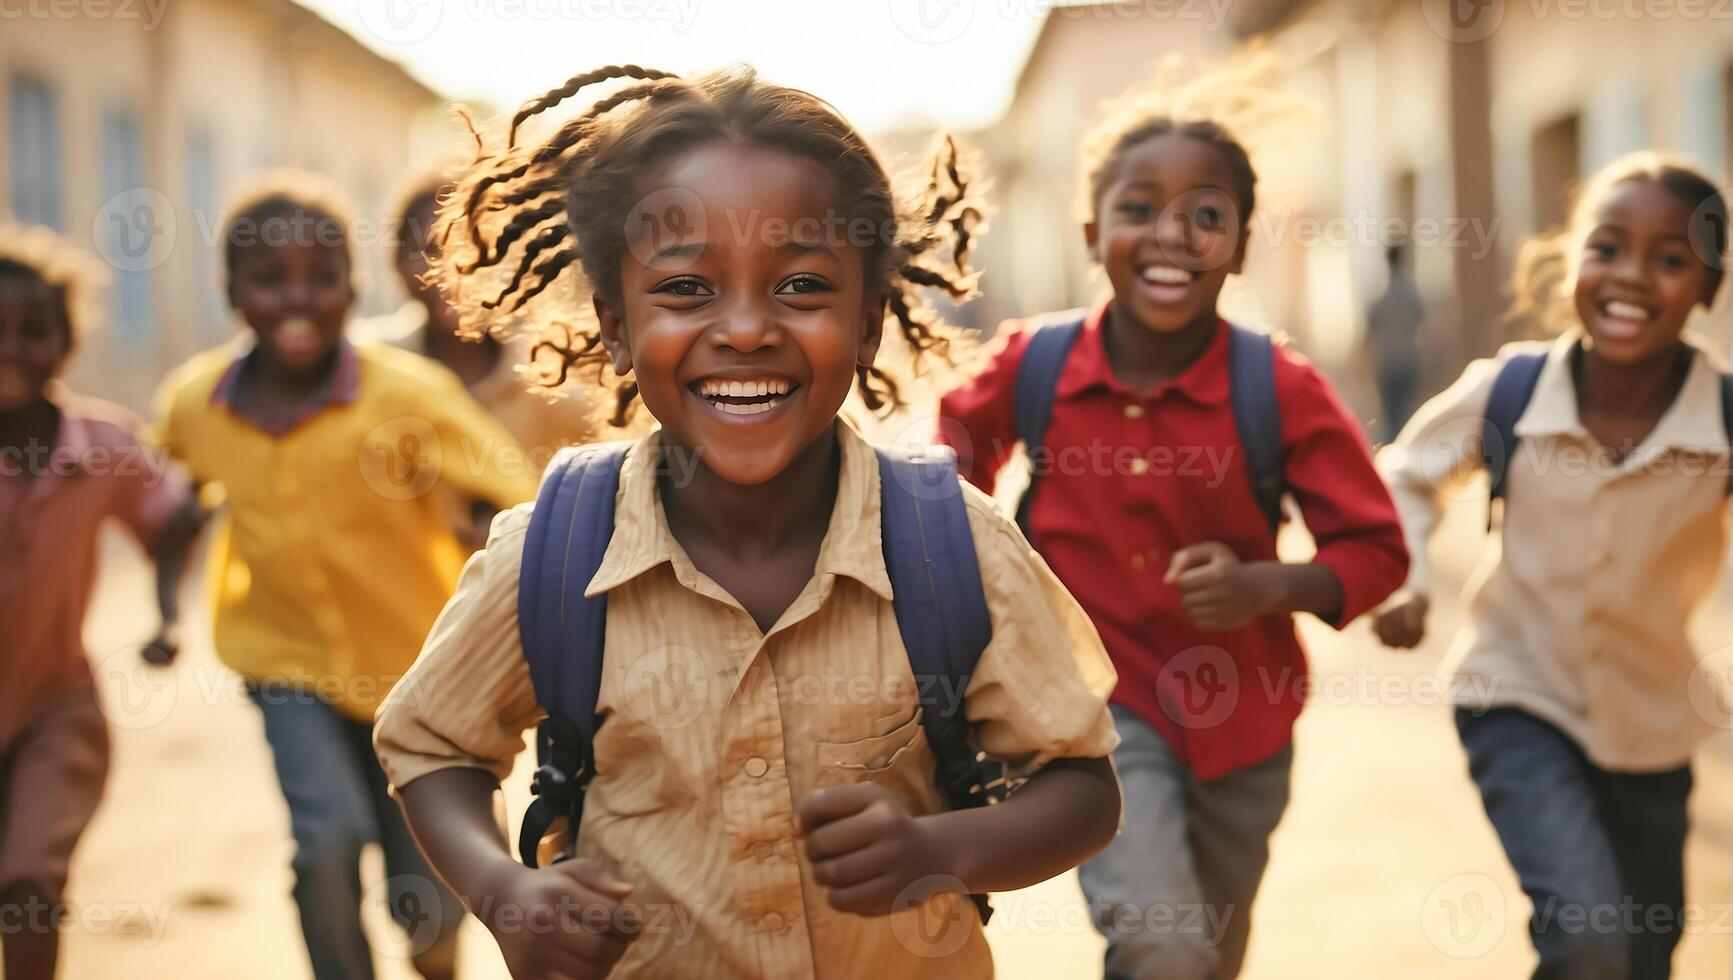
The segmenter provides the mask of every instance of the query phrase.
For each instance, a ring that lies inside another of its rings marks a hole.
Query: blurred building
[[[224,296],[218,244],[226,197],[248,173],[279,166],[303,167],[327,175],[347,192],[359,215],[355,238],[364,313],[394,307],[401,297],[383,249],[361,239],[385,236],[378,219],[403,175],[439,128],[440,96],[399,68],[291,0],[141,0],[129,3],[72,6],[78,16],[56,17],[61,5],[17,5],[0,28],[0,208],[23,222],[46,225],[103,258],[113,272],[107,293],[108,315],[76,360],[71,379],[86,389],[141,407],[163,372],[181,359],[230,335],[234,327]]]
[[[1212,24],[1209,4],[1136,2],[1057,7],[1050,12],[1004,119],[979,137],[991,155],[996,213],[981,256],[988,273],[985,320],[1084,303],[1104,287],[1083,254],[1074,208],[1079,137],[1102,100],[1149,79],[1162,56],[1175,50],[1206,58],[1259,36],[1296,66],[1291,85],[1316,110],[1310,136],[1254,155],[1261,186],[1246,276],[1223,298],[1230,315],[1286,330],[1333,372],[1353,403],[1370,407],[1361,340],[1366,309],[1385,284],[1384,246],[1394,237],[1407,238],[1427,307],[1424,394],[1449,381],[1468,357],[1492,351],[1516,332],[1502,317],[1509,300],[1502,289],[1521,238],[1562,221],[1569,187],[1621,152],[1646,147],[1685,152],[1722,178],[1728,177],[1733,50],[1733,17],[1713,3],[1616,0],[1237,0]],[[1733,322],[1723,309],[1699,325],[1726,350]]]

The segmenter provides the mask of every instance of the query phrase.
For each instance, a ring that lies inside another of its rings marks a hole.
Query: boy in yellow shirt
[[[229,515],[228,539],[215,550],[217,651],[224,663],[242,675],[263,719],[296,841],[294,894],[316,978],[371,978],[371,955],[360,922],[359,858],[364,842],[377,838],[385,851],[393,914],[408,931],[417,967],[426,978],[451,976],[452,943],[462,909],[421,859],[370,749],[373,714],[412,659],[453,586],[465,553],[445,516],[449,494],[474,503],[471,513],[483,528],[494,511],[533,497],[537,480],[512,438],[468,397],[456,376],[425,359],[384,346],[352,347],[342,335],[354,298],[345,208],[310,175],[278,174],[230,208],[223,239],[230,302],[254,334],[250,351],[225,348],[200,354],[172,374],[161,393],[163,442],[201,484],[220,487]]]

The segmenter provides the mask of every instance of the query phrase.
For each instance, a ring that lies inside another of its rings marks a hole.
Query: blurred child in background
[[[72,356],[81,326],[82,292],[92,287],[83,260],[42,230],[0,225],[0,632],[0,924],[0,946],[7,980],[47,980],[55,975],[70,858],[101,797],[109,759],[108,735],[82,638],[82,626],[96,576],[99,533],[106,518],[118,518],[158,562],[161,628],[146,653],[157,660],[173,655],[178,615],[175,586],[202,518],[184,473],[148,448],[137,418],[117,405],[73,394],[58,379]]]
[[[1519,312],[1562,332],[1554,342],[1513,344],[1468,366],[1457,383],[1425,404],[1379,461],[1393,487],[1415,558],[1406,589],[1375,621],[1379,636],[1392,647],[1411,648],[1423,640],[1432,582],[1426,544],[1440,521],[1446,489],[1485,469],[1502,504],[1498,544],[1471,582],[1469,627],[1457,637],[1450,659],[1457,725],[1487,812],[1534,908],[1530,934],[1541,959],[1534,977],[1665,978],[1681,934],[1691,752],[1712,728],[1713,717],[1690,700],[1699,667],[1687,638],[1687,623],[1719,577],[1726,557],[1730,386],[1711,358],[1685,331],[1694,310],[1710,307],[1721,287],[1727,246],[1728,202],[1707,174],[1681,161],[1646,151],[1614,160],[1584,187],[1565,229],[1525,244],[1514,279]]]
[[[453,586],[465,553],[446,519],[445,492],[478,502],[477,523],[535,493],[535,473],[514,455],[514,440],[469,397],[454,374],[426,359],[382,345],[352,346],[343,335],[354,296],[346,208],[317,177],[293,172],[268,175],[228,209],[223,241],[229,302],[249,329],[253,345],[242,354],[230,346],[201,354],[173,373],[161,391],[161,439],[198,482],[220,488],[227,507],[230,538],[214,557],[218,588],[215,641],[220,659],[242,676],[261,715],[288,808],[296,847],[294,895],[316,977],[349,980],[373,976],[370,952],[361,926],[359,864],[363,844],[376,839],[385,851],[392,914],[409,932],[416,965],[426,978],[449,976],[461,907],[427,867],[403,823],[370,747],[373,713],[407,667]]]
[[[527,359],[521,340],[502,340],[486,332],[465,329],[455,308],[426,274],[440,247],[432,238],[436,211],[442,197],[453,188],[443,172],[431,172],[409,183],[392,215],[397,231],[392,243],[394,268],[411,300],[395,313],[357,323],[357,338],[375,339],[433,358],[459,376],[473,398],[489,411],[518,441],[538,468],[545,466],[558,448],[590,441],[596,430],[595,404],[588,391],[571,384],[556,394],[528,383],[521,370]]]
[[[1374,470],[1365,435],[1319,370],[1288,346],[1228,323],[1216,309],[1223,284],[1245,261],[1257,178],[1221,107],[1253,103],[1229,72],[1165,94],[1139,94],[1120,104],[1097,130],[1084,152],[1085,241],[1110,283],[1112,294],[1089,309],[1002,328],[990,361],[976,379],[942,398],[940,437],[956,447],[968,479],[989,490],[1015,444],[1025,443],[1035,477],[1019,514],[1031,541],[1092,618],[1120,675],[1111,710],[1123,741],[1113,756],[1126,798],[1124,828],[1111,846],[1081,867],[1081,884],[1108,942],[1107,977],[1218,980],[1238,975],[1247,941],[1250,908],[1268,860],[1267,841],[1288,803],[1292,726],[1303,704],[1306,666],[1292,616],[1306,611],[1339,629],[1383,600],[1403,579],[1407,558],[1392,502]],[[1276,536],[1283,493],[1292,496],[1318,546],[1313,559],[1290,564],[1277,559]]]

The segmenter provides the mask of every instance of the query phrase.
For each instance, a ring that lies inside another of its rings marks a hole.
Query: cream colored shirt
[[[1714,699],[1693,695],[1703,689],[1699,661],[1687,638],[1688,621],[1720,576],[1727,552],[1727,437],[1722,420],[1718,374],[1708,355],[1698,348],[1680,393],[1648,437],[1621,461],[1599,444],[1580,423],[1569,357],[1581,334],[1574,331],[1551,344],[1512,344],[1494,359],[1474,361],[1456,383],[1426,404],[1378,459],[1402,515],[1413,559],[1408,587],[1429,594],[1432,577],[1425,550],[1447,498],[1473,498],[1464,485],[1482,466],[1480,448],[1483,416],[1498,369],[1514,352],[1545,350],[1546,361],[1531,400],[1516,425],[1518,449],[1509,466],[1499,537],[1469,584],[1470,626],[1457,638],[1446,665],[1452,702],[1469,707],[1518,706],[1561,728],[1601,767],[1631,772],[1683,766],[1697,743],[1718,723]]]
[[[968,899],[942,894],[927,905],[877,919],[831,910],[795,836],[795,809],[815,788],[869,780],[894,789],[918,815],[943,809],[881,550],[879,475],[874,451],[858,434],[839,424],[842,458],[836,505],[810,581],[766,635],[721,585],[697,570],[668,529],[652,470],[660,432],[636,443],[622,472],[614,536],[587,593],[609,595],[595,778],[588,792],[577,848],[636,886],[634,901],[676,911],[633,944],[617,975],[701,978],[990,977],[992,957]],[[983,494],[963,487],[994,631],[964,698],[974,736],[984,750],[1029,772],[1057,757],[1106,757],[1118,742],[1106,705],[1116,675],[1088,618],[1015,529]],[[447,766],[482,767],[503,780],[524,745],[522,733],[541,718],[518,640],[516,593],[528,506],[498,516],[487,549],[473,558],[411,672],[394,692],[376,728],[376,748],[395,787]]]

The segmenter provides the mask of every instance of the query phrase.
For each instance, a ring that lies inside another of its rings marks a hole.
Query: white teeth
[[[1190,273],[1172,266],[1158,265],[1146,267],[1142,270],[1141,277],[1145,282],[1168,285],[1181,285],[1188,284],[1192,278]]]
[[[780,398],[776,401],[771,401],[746,404],[739,404],[712,402],[715,407],[728,414],[745,415],[754,415],[769,411],[780,403]]]
[[[728,397],[745,398],[787,394],[791,385],[787,379],[773,378],[750,381],[732,381],[716,379],[702,379],[698,385],[699,394],[704,397]]]
[[[1610,301],[1605,306],[1605,311],[1609,316],[1636,321],[1647,321],[1649,317],[1648,311],[1636,305],[1619,301]]]

